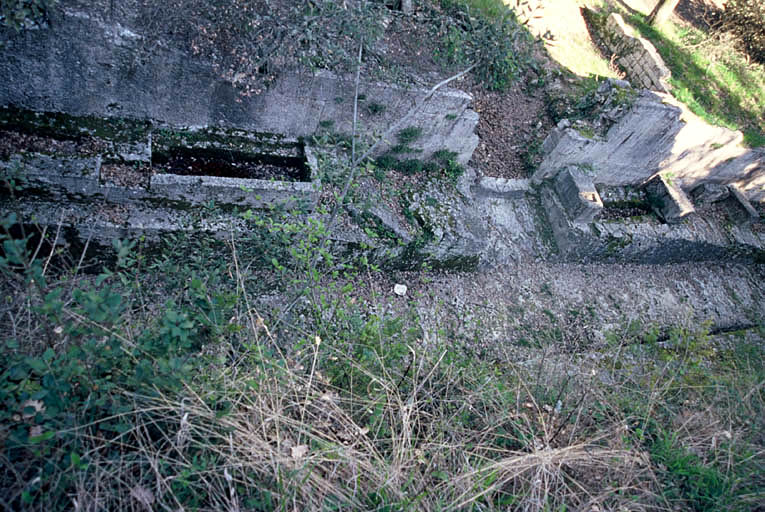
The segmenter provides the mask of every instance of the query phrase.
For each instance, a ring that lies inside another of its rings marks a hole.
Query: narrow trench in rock
[[[157,172],[191,176],[206,176],[298,182],[310,182],[310,173],[302,158],[263,154],[251,154],[235,151],[206,148],[173,148],[165,152],[157,152],[152,155],[152,165]]]

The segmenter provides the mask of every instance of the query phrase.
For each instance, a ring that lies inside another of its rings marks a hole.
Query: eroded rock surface
[[[748,149],[742,146],[743,135],[739,132],[707,124],[670,96],[643,90],[630,108],[602,137],[595,134],[581,132],[563,120],[548,137],[544,144],[545,158],[533,177],[534,183],[539,183],[570,163],[592,167],[594,183],[608,185],[635,185],[644,182],[659,172],[669,175],[682,189],[689,190],[702,183],[737,184],[751,201],[765,201],[765,152],[761,149]],[[613,82],[606,82],[603,93],[615,86]]]

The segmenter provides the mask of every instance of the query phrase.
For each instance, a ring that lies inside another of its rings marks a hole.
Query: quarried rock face
[[[256,95],[243,94],[217,71],[214,63],[160,41],[147,46],[152,34],[145,34],[138,21],[144,7],[135,1],[122,2],[117,9],[108,0],[95,0],[90,3],[76,2],[59,5],[49,26],[9,36],[5,48],[0,51],[0,106],[11,105],[36,111],[61,112],[77,116],[106,116],[154,120],[178,126],[222,126],[295,137],[310,136],[320,130],[348,135],[352,133],[355,77],[341,77],[325,71],[285,71],[270,87]],[[479,116],[468,108],[472,98],[464,92],[445,88],[436,92],[402,129],[416,127],[420,135],[408,145],[423,158],[428,158],[433,152],[444,149],[454,152],[459,163],[467,163],[479,140],[474,132]],[[415,106],[429,92],[420,88],[362,81],[360,87],[359,132],[377,138]],[[394,140],[380,145],[380,153],[395,144]]]
[[[751,202],[765,202],[765,152],[761,149],[748,149],[742,146],[743,136],[740,132],[707,124],[670,96],[643,90],[630,108],[603,136],[582,133],[564,119],[550,134],[543,145],[544,159],[531,180],[535,185],[556,174],[561,169],[572,164],[589,166],[592,170],[592,180],[597,185],[639,185],[659,173],[670,177],[678,188],[688,191],[703,183],[736,184]],[[622,87],[612,81],[606,87]]]

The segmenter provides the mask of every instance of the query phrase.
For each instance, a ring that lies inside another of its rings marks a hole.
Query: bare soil
[[[468,90],[474,96],[473,107],[480,116],[476,132],[481,139],[473,155],[470,163],[481,175],[503,178],[525,178],[538,163],[540,157],[538,150],[544,138],[554,125],[545,107],[544,94],[541,89],[529,90],[520,83],[516,83],[503,92],[490,91],[473,82]]]
[[[686,22],[703,31],[708,32],[717,28],[721,25],[723,12],[722,3],[718,0],[681,0],[673,13]]]
[[[624,206],[610,205],[604,205],[604,208],[599,217],[602,220],[608,220],[646,215],[651,213],[650,208],[646,207],[633,206],[629,205]]]
[[[439,43],[438,29],[432,27],[426,37],[422,37],[424,27],[428,26],[425,13],[417,10],[413,16],[407,16],[391,13],[391,20],[386,29],[384,35],[370,52],[365,61],[366,71],[378,76],[382,74],[392,72],[394,76],[385,76],[386,80],[396,80],[400,79],[424,85],[446,76],[452,70],[444,68],[435,58]],[[396,70],[401,70],[400,76],[396,76]]]
[[[102,165],[100,175],[102,182],[117,186],[132,188],[143,188],[148,189],[152,171],[151,167],[145,164],[138,164],[108,163]]]
[[[77,139],[67,140],[62,140],[34,134],[30,134],[14,131],[0,130],[0,159],[8,159],[12,154],[23,153],[34,153],[55,154],[64,156],[91,155],[104,151],[106,147],[104,141],[93,137],[85,136]]]

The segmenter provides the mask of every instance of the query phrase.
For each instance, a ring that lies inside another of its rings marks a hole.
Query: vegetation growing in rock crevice
[[[13,30],[16,32],[38,26],[46,22],[48,17],[49,11],[57,2],[57,0],[5,0],[0,5],[0,23],[4,26]],[[0,41],[0,48],[3,42]]]
[[[486,334],[478,324],[467,338],[444,320],[437,332],[428,332],[415,306],[387,312],[376,284],[382,273],[365,259],[341,259],[319,249],[324,225],[285,213],[263,214],[245,213],[258,239],[220,242],[204,236],[174,238],[156,255],[146,253],[140,243],[115,242],[116,263],[92,276],[57,267],[57,258],[33,258],[34,247],[4,234],[2,329],[4,361],[0,373],[3,501],[13,508],[69,509],[74,498],[79,506],[220,509],[234,506],[256,510],[392,507],[403,510],[463,510],[517,507],[531,510],[586,507],[594,502],[611,509],[637,502],[650,508],[745,509],[763,498],[761,431],[764,405],[762,347],[742,339],[713,351],[704,329],[677,328],[664,335],[635,321],[615,330],[599,345],[585,335],[592,316],[572,310],[564,319],[543,311],[544,325],[508,342],[527,350],[533,364],[521,365],[498,350],[488,357],[472,344]],[[275,287],[288,295],[284,302],[267,299]],[[557,356],[578,360],[567,371]],[[5,217],[4,230],[15,220]]]
[[[246,239],[217,240],[200,231],[193,236],[168,236],[159,253],[149,253],[140,241],[114,241],[115,263],[85,275],[77,254],[72,265],[61,264],[63,254],[39,252],[32,236],[10,236],[19,219],[10,214],[0,219],[0,267],[2,363],[0,367],[0,497],[9,508],[62,510],[71,508],[242,509],[548,510],[643,507],[660,509],[749,510],[765,498],[763,346],[744,337],[712,351],[706,326],[678,327],[661,336],[655,327],[627,321],[600,341],[588,336],[592,315],[573,310],[559,317],[549,310],[540,311],[541,324],[525,326],[524,336],[506,336],[507,347],[481,347],[490,330],[458,308],[443,304],[435,328],[424,320],[414,296],[393,305],[380,295],[390,276],[361,253],[338,255],[323,244],[331,228],[322,209],[315,218],[282,211],[241,213],[252,229]],[[445,150],[433,156],[442,163],[454,160]],[[525,350],[522,364],[508,348]],[[523,326],[523,311],[512,320]]]

